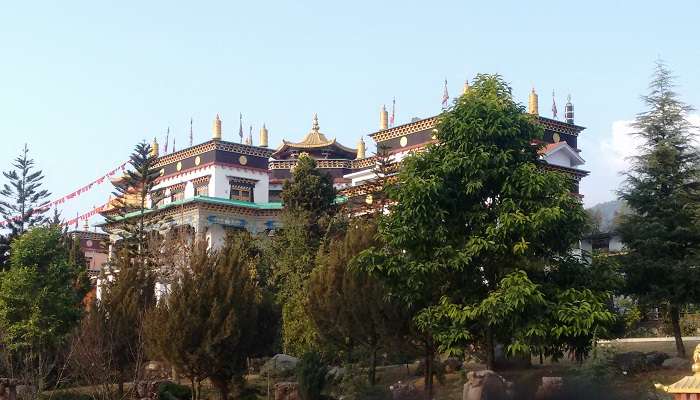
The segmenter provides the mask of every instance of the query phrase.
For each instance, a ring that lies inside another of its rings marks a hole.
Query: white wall
[[[214,165],[214,170],[210,184],[210,196],[229,199],[230,195],[230,188],[229,177],[236,177],[257,180],[254,190],[254,201],[257,203],[267,203],[269,198],[269,174],[265,171],[259,171],[219,165]]]
[[[569,156],[563,151],[557,151],[549,155],[544,158],[546,162],[553,165],[571,168],[571,160]]]

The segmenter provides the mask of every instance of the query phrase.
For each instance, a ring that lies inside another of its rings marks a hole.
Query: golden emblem
[[[405,147],[407,144],[407,138],[406,136],[402,136],[400,140],[400,145],[401,147]]]
[[[239,158],[239,163],[242,165],[246,165],[248,161],[246,156],[245,155],[241,155]]]

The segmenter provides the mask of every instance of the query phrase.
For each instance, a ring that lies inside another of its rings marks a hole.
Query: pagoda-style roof
[[[312,129],[304,137],[300,142],[293,142],[284,140],[281,146],[272,154],[272,158],[278,160],[289,159],[292,151],[305,152],[314,158],[322,158],[345,159],[354,160],[357,155],[357,149],[348,148],[337,142],[335,138],[329,140],[320,130],[317,115],[314,115]]]

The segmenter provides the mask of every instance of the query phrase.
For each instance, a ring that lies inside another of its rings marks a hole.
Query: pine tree
[[[630,292],[659,305],[667,305],[675,338],[677,352],[680,357],[685,355],[679,320],[682,307],[697,300],[700,293],[700,278],[696,272],[697,256],[700,249],[700,222],[698,205],[700,200],[700,156],[694,144],[695,136],[686,115],[692,109],[680,100],[674,89],[674,79],[664,62],[658,61],[649,87],[650,93],[641,98],[649,109],[638,115],[634,125],[635,135],[644,142],[635,157],[619,195],[629,206],[631,214],[621,217],[618,229],[628,253],[622,258]]]
[[[139,263],[144,266],[155,263],[149,252],[150,247],[148,242],[150,234],[163,222],[149,219],[148,212],[149,198],[152,205],[158,202],[158,193],[152,190],[160,173],[155,167],[157,157],[149,144],[142,142],[137,145],[130,157],[129,166],[122,178],[114,182],[114,211],[107,216],[107,222],[115,226],[112,230],[122,238],[122,242],[133,256],[137,258]]]
[[[269,258],[275,260],[275,266],[271,277],[272,285],[276,291],[276,298],[282,309],[282,339],[285,352],[299,356],[315,347],[316,337],[311,319],[306,310],[306,291],[310,274],[313,269],[318,248],[328,235],[333,232],[334,217],[338,210],[335,201],[336,192],[330,175],[317,169],[315,161],[307,155],[301,155],[293,171],[291,180],[285,181],[282,194],[284,209],[281,218],[283,228],[275,235],[271,248],[272,252]]]
[[[387,291],[379,281],[365,272],[352,269],[351,264],[355,256],[376,243],[376,225],[373,220],[366,221],[358,219],[352,221],[345,235],[335,240],[320,250],[317,259],[317,266],[312,275],[308,293],[308,301],[309,313],[322,340],[351,353],[354,347],[363,347],[369,355],[368,383],[372,387],[376,382],[377,353],[381,348],[386,349],[405,335],[407,320],[403,308],[387,297]]]
[[[147,330],[150,351],[156,356],[169,362],[180,372],[192,380],[196,400],[200,394],[199,385],[205,379],[209,379],[218,390],[222,400],[228,399],[231,382],[241,383],[246,369],[246,359],[256,351],[258,307],[261,301],[260,292],[252,275],[258,267],[259,259],[250,247],[251,239],[247,233],[229,237],[223,249],[211,253],[204,242],[197,244],[191,256],[189,265],[178,272],[178,278],[173,281],[168,294],[147,317]]]
[[[9,182],[4,184],[0,192],[0,217],[5,223],[10,232],[0,242],[0,268],[7,267],[7,261],[9,254],[9,245],[14,238],[25,232],[28,228],[48,222],[44,214],[49,209],[45,207],[50,193],[46,190],[41,188],[43,183],[43,175],[41,170],[35,170],[34,160],[29,157],[28,147],[26,143],[21,154],[17,157],[12,165],[16,169],[2,173]]]

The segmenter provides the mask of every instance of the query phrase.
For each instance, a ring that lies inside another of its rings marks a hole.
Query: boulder
[[[621,371],[628,373],[635,373],[643,371],[647,369],[647,365],[646,356],[643,352],[635,351],[620,353],[615,354],[613,358],[613,364],[617,366]]]
[[[424,394],[418,390],[412,382],[406,382],[399,381],[389,387],[392,400],[420,400]]]
[[[448,374],[449,373],[455,372],[459,370],[463,367],[463,363],[458,358],[454,357],[448,357],[444,362],[445,370]]]
[[[274,400],[299,400],[300,398],[298,387],[298,384],[295,382],[281,382],[274,385]]]
[[[260,375],[265,376],[288,376],[292,374],[300,359],[295,358],[295,357],[283,354],[278,354],[273,357],[264,363],[260,370]]]
[[[330,382],[339,382],[343,377],[345,373],[345,369],[343,367],[335,366],[331,368],[327,372],[326,376],[326,380]]]
[[[480,371],[472,371],[467,374],[467,383],[465,383],[463,389],[462,400],[506,400],[513,399],[512,384],[493,371],[489,370],[484,370]]]
[[[687,359],[678,357],[670,357],[662,362],[662,368],[668,369],[681,370],[689,370],[691,366],[691,361]]]
[[[646,362],[647,366],[654,368],[655,367],[660,367],[664,361],[670,357],[667,353],[662,352],[658,351],[653,351],[645,353]]]
[[[563,386],[564,382],[562,377],[542,377],[541,383],[536,392],[535,397],[536,400],[544,399],[548,399],[560,395],[563,391]]]

